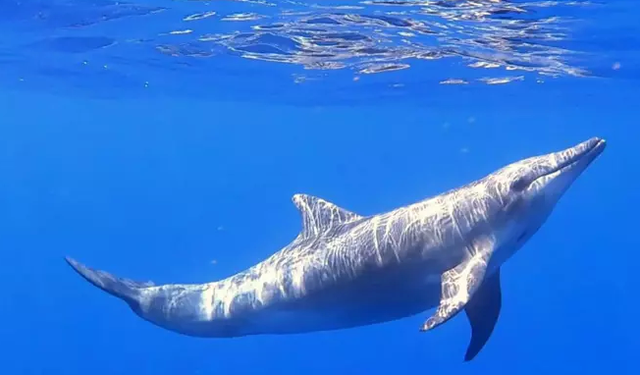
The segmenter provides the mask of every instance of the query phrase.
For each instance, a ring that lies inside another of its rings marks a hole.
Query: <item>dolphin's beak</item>
[[[583,169],[587,167],[596,157],[602,153],[606,145],[606,140],[595,137],[588,140],[566,150],[556,153],[555,156],[558,161],[558,170],[569,168],[574,168],[579,165],[583,165]]]
[[[564,150],[539,157],[541,162],[536,163],[535,172],[530,187],[539,189],[547,186],[553,182],[559,184],[558,189],[558,193],[563,193],[571,184],[605,149],[606,143],[604,139],[595,137]]]
[[[547,156],[551,159],[549,163],[545,163],[548,168],[535,179],[540,178],[550,175],[563,173],[578,168],[578,173],[582,172],[596,157],[602,153],[606,145],[605,139],[595,137],[565,150],[554,153]]]

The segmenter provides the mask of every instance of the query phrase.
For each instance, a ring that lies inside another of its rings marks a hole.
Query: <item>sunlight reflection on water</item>
[[[375,75],[424,67],[439,61],[450,61],[457,69],[432,69],[430,73],[439,84],[503,84],[532,78],[534,82],[553,77],[587,77],[591,73],[579,63],[582,52],[567,46],[575,19],[561,15],[569,9],[591,7],[591,2],[583,1],[430,0],[334,0],[315,3],[283,0],[160,1],[121,2],[102,0],[83,2],[76,0],[51,0],[9,3],[0,19],[6,20],[4,27],[27,37],[26,42],[16,38],[8,40],[0,54],[0,64],[21,66],[20,79],[32,73],[72,77],[84,74],[91,68],[95,77],[107,70],[121,80],[140,81],[147,87],[149,79],[135,76],[150,68],[173,73],[195,71],[222,74],[235,68],[238,77],[247,72],[248,65],[233,61],[254,61],[251,67],[263,71],[274,64],[291,67],[286,78],[296,83],[322,78],[337,71],[348,71],[354,81],[365,75]],[[49,61],[42,61],[42,49],[57,55]]]
[[[515,3],[497,0],[447,1],[366,0],[342,5],[318,5],[287,1],[282,3],[279,11],[261,14],[255,12],[250,15],[220,15],[217,21],[240,20],[251,21],[230,32],[206,32],[187,42],[170,41],[157,47],[158,51],[176,56],[201,55],[222,46],[231,54],[249,59],[302,65],[306,69],[330,70],[347,68],[362,74],[379,73],[408,68],[415,61],[456,57],[468,60],[470,68],[503,68],[510,71],[517,70],[552,76],[568,75],[581,76],[588,74],[585,70],[569,65],[564,58],[576,52],[561,47],[559,42],[567,38],[568,20],[555,16],[545,16],[539,9],[558,6],[558,2],[546,1]],[[562,6],[587,6],[587,2],[563,2]],[[191,19],[200,17],[192,14]]]

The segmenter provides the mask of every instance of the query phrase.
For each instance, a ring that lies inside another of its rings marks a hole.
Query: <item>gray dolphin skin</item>
[[[90,268],[68,257],[67,261],[78,273],[95,286],[125,301],[136,314],[155,325],[189,336],[226,338],[262,334],[288,334],[341,329],[391,321],[436,309],[419,329],[424,332],[435,328],[464,310],[471,327],[471,337],[464,361],[472,360],[485,345],[494,330],[501,308],[500,268],[544,223],[561,197],[579,176],[605,148],[605,140],[593,138],[568,149],[515,162],[469,184],[425,200],[376,215],[362,216],[319,198],[301,194],[293,195],[293,201],[302,216],[302,230],[292,242],[260,263],[225,279],[202,284],[175,284],[157,285],[132,281]]]

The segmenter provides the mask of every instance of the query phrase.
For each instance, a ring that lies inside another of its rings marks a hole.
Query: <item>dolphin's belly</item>
[[[441,274],[459,262],[463,254],[458,246],[394,249],[389,246],[374,247],[363,246],[349,251],[357,255],[342,252],[328,253],[315,254],[284,265],[265,263],[250,270],[213,284],[201,298],[204,314],[197,314],[197,319],[180,319],[175,330],[194,335],[213,337],[229,337],[262,334],[285,334],[342,329],[391,321],[415,315],[438,305],[440,297]]]
[[[376,277],[361,278],[327,288],[294,300],[274,305],[255,312],[247,317],[244,334],[284,334],[343,329],[391,321],[415,315],[438,305],[440,294],[440,274],[429,275],[421,274],[410,275],[404,274],[400,277],[381,274]]]

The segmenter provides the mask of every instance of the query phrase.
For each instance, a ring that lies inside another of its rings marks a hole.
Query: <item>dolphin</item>
[[[499,316],[502,302],[500,267],[536,233],[549,216],[559,200],[578,177],[605,148],[605,140],[593,138],[565,150],[528,158],[512,163],[476,181],[433,197],[380,214],[362,216],[320,198],[303,194],[294,195],[292,201],[301,213],[302,229],[292,242],[261,262],[227,278],[202,284],[174,284],[156,285],[151,282],[137,282],[88,267],[69,257],[65,258],[70,266],[93,285],[125,301],[136,314],[155,325],[189,336],[226,338],[263,334],[288,334],[343,329],[391,321],[415,315],[436,308],[421,326],[419,331],[428,331],[445,323],[463,310],[471,326],[471,335],[464,361],[471,361],[488,342]]]

